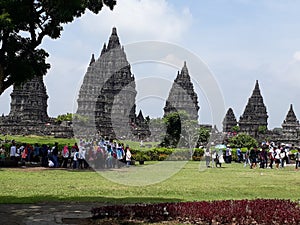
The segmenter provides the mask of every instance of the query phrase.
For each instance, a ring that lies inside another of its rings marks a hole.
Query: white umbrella
[[[226,145],[222,144],[219,144],[214,147],[217,149],[226,149],[227,148]]]

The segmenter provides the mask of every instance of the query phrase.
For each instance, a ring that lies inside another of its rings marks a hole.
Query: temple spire
[[[164,108],[164,114],[165,116],[170,113],[182,110],[187,112],[192,120],[198,120],[198,110],[199,112],[198,98],[193,86],[188,70],[186,63],[185,61],[184,64],[181,70],[181,72],[178,72],[170,91],[169,94],[166,104]]]
[[[232,108],[229,108],[227,112],[223,121],[223,131],[226,132],[231,132],[233,127],[237,126],[237,121]]]
[[[119,38],[117,34],[117,30],[114,26],[112,29],[112,33],[109,39],[109,42],[107,47],[107,51],[108,51],[115,48],[119,48],[121,47],[120,45]]]
[[[102,48],[100,56],[101,56],[107,52],[106,42],[105,44],[104,42],[103,47],[104,48]]]
[[[183,67],[181,71],[182,76],[190,77],[189,76],[189,74],[188,69],[186,63],[186,61],[184,61],[184,63]]]
[[[291,104],[290,103],[290,108],[287,114],[286,118],[284,122],[288,123],[293,122],[293,123],[297,123],[297,118],[295,114],[293,109],[293,105]]]
[[[89,64],[90,66],[95,62],[95,58],[93,53]]]
[[[240,131],[247,133],[253,136],[257,136],[258,128],[263,126],[263,127],[267,128],[268,123],[267,120],[268,119],[267,110],[263,100],[263,98],[260,91],[258,80],[256,80],[256,83],[253,92],[251,96],[248,100],[248,102],[245,108],[243,115],[241,116],[239,121]]]

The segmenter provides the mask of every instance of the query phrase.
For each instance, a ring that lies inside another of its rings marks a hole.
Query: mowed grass
[[[20,168],[14,169],[4,168],[0,169],[0,203],[25,203],[48,202],[86,202],[121,203],[147,203],[168,202],[189,201],[212,200],[237,199],[254,199],[258,198],[273,199],[284,199],[299,200],[300,196],[300,171],[295,173],[293,165],[280,170],[262,169],[255,169],[243,168],[243,164],[224,164],[224,168],[211,168],[203,170],[203,166],[199,166],[199,162],[189,162],[180,171],[170,178],[162,182],[146,186],[128,186],[112,182],[106,179],[98,173],[90,170],[80,170],[76,171],[57,169],[32,169],[28,168],[24,169]],[[124,176],[131,171],[122,169],[118,172],[122,172]],[[146,164],[144,167],[150,166]]]

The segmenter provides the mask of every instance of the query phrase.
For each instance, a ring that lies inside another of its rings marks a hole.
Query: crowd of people
[[[246,166],[249,165],[250,169],[254,169],[258,167],[263,169],[266,168],[276,169],[283,168],[288,164],[290,164],[291,146],[283,144],[277,145],[273,142],[269,143],[267,142],[262,144],[260,148],[255,147],[250,149],[243,153],[238,147],[236,151],[237,162],[240,163],[244,162],[244,167],[248,167]],[[214,166],[217,167],[221,167],[223,163],[231,163],[232,159],[232,150],[229,145],[224,149],[211,149],[207,148],[204,153],[207,168],[208,167]],[[295,156],[295,169],[298,170],[300,166],[300,147],[298,147]]]
[[[45,145],[16,144],[16,142],[12,141],[9,151],[5,149],[4,144],[0,148],[0,160],[4,160],[8,153],[10,160],[16,161],[22,165],[23,165],[27,162],[34,164],[41,164],[41,166],[58,168],[58,167],[78,169],[84,169],[92,167],[96,169],[115,168],[119,168],[125,165],[130,166],[132,157],[129,146],[126,146],[113,140],[104,140],[104,139],[88,141],[82,139],[73,145],[68,144],[59,148],[58,142],[52,147]],[[283,168],[290,163],[291,146],[283,144],[277,145],[272,142],[263,143],[259,149],[255,147],[243,153],[240,148],[236,149],[236,161],[240,163],[244,162],[244,167],[248,166],[252,169],[258,168],[277,168],[275,169]],[[207,148],[204,153],[207,168],[208,167],[221,167],[223,163],[232,163],[232,149],[228,145],[225,149]],[[295,169],[298,170],[300,166],[300,148],[296,148],[299,150],[295,153]]]
[[[291,147],[288,145],[283,144],[279,145],[275,145],[275,144],[276,143],[272,142],[263,144],[260,150],[259,151],[256,147],[246,152],[245,157],[244,167],[245,167],[249,164],[250,169],[254,169],[258,167],[261,168],[269,168],[273,169],[275,165],[275,169],[283,168],[288,164],[290,164]],[[298,150],[295,155],[295,169],[298,170],[300,161],[300,148],[297,148]]]
[[[53,147],[37,144],[33,145],[27,144],[23,144],[17,145],[13,139],[12,143],[8,152],[3,145],[0,147],[0,159],[4,159],[7,155],[9,153],[10,160],[16,161],[22,165],[26,163],[37,164],[42,164],[40,166],[57,168],[60,167],[65,168],[82,169],[86,169],[91,167],[96,169],[115,168],[119,168],[123,166],[130,166],[132,157],[128,144],[125,148],[125,145],[112,140],[106,140],[102,139],[99,141],[90,141],[80,140],[78,145],[77,143],[71,146],[67,143],[61,150],[56,142]]]

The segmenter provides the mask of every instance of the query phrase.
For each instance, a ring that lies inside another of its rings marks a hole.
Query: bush
[[[208,202],[204,201],[200,202],[189,202],[169,203],[147,204],[121,205],[100,206],[102,207],[92,209],[93,218],[105,218],[132,219],[151,222],[170,221],[178,221],[182,223],[201,224],[285,224],[300,224],[300,212],[299,203],[288,200],[270,199],[258,199],[254,200],[225,200]]]

